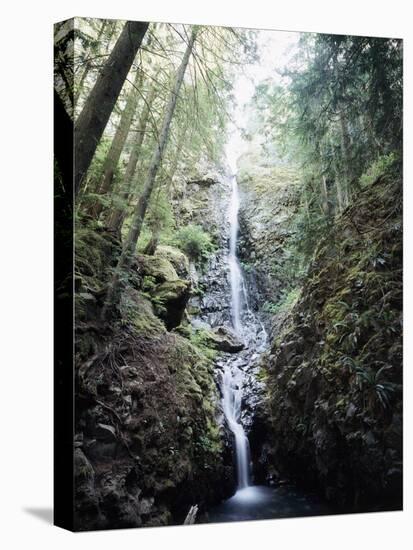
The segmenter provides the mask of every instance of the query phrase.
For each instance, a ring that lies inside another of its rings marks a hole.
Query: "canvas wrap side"
[[[74,308],[73,295],[73,247],[74,243],[73,226],[73,138],[74,128],[70,106],[73,105],[73,89],[59,89],[59,73],[63,68],[60,64],[65,63],[65,74],[74,74],[69,65],[73,62],[73,56],[66,54],[70,51],[70,42],[73,38],[74,19],[55,25],[55,60],[54,117],[54,524],[73,531],[74,495],[74,406],[73,319]]]

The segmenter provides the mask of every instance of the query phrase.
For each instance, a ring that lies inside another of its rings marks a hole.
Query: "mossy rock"
[[[267,367],[268,410],[271,427],[271,462],[281,473],[312,484],[325,492],[325,497],[340,506],[352,506],[355,501],[365,509],[376,509],[384,503],[396,508],[400,507],[401,481],[401,433],[391,427],[401,413],[402,403],[402,369],[401,346],[402,280],[401,187],[399,181],[377,180],[375,184],[359,193],[356,200],[335,221],[317,247],[300,295],[293,305],[284,327],[273,344]],[[389,439],[383,440],[384,433],[392,433]],[[331,491],[332,485],[341,489],[336,493]],[[392,484],[386,481],[392,475]]]
[[[168,260],[176,271],[177,275],[181,278],[187,279],[189,276],[189,261],[186,255],[180,250],[172,246],[166,245],[159,245],[156,250],[155,254],[155,258],[160,258]]]
[[[182,320],[186,306],[190,296],[190,283],[180,279],[178,279],[171,281],[167,281],[157,286],[153,293],[156,300],[155,309],[161,319],[163,319],[168,330],[172,330],[174,328],[179,326]]]
[[[124,295],[121,305],[121,309],[124,320],[130,322],[138,335],[148,335],[161,334],[165,332],[165,327],[161,320],[156,316],[152,302],[141,293],[131,290],[126,294]]]
[[[179,278],[177,273],[172,263],[167,258],[159,256],[154,256],[138,255],[138,263],[140,264],[143,275],[151,277],[158,283],[162,283],[168,281],[173,281]]]
[[[206,338],[209,345],[216,350],[231,353],[236,353],[240,351],[244,348],[244,345],[228,327],[220,326],[208,331],[207,330]]]

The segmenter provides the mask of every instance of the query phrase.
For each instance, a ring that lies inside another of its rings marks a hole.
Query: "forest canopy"
[[[112,100],[110,115],[99,138],[93,138],[97,146],[79,183],[76,211],[77,218],[106,224],[123,235],[124,251],[119,267],[135,248],[154,247],[156,242],[171,242],[179,228],[171,208],[171,198],[180,169],[222,162],[228,130],[234,122],[234,84],[237,75],[259,62],[257,31],[214,27],[187,27],[179,25],[153,23],[136,29],[135,58],[111,60],[121,44],[126,25],[119,21],[80,19],[73,32],[63,26],[57,34],[57,87],[65,104],[75,120],[76,132],[82,131],[82,120],[90,116],[87,112],[101,106],[93,95],[108,64],[125,63],[123,80],[116,90],[110,89]],[[303,212],[297,251],[305,264],[311,256],[317,239],[335,215],[345,209],[352,197],[368,179],[368,174],[379,172],[383,166],[401,164],[402,114],[402,46],[400,40],[332,35],[319,35],[307,33],[292,41],[289,63],[278,69],[280,74],[276,80],[269,78],[256,82],[255,92],[246,109],[249,122],[244,132],[245,138],[257,141],[270,163],[279,158],[299,166],[302,173]],[[64,60],[72,49],[74,57],[73,74]]]

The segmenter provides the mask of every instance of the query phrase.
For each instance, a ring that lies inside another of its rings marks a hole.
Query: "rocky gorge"
[[[215,251],[201,268],[174,246],[159,246],[153,256],[138,255],[131,269],[128,290],[114,319],[114,329],[101,332],[101,327],[93,322],[101,299],[98,284],[119,254],[118,237],[103,233],[98,239],[110,239],[111,246],[102,249],[94,232],[79,233],[77,290],[78,312],[77,378],[76,488],[78,528],[104,528],[108,525],[120,527],[182,523],[190,507],[195,503],[201,508],[230,496],[235,489],[234,454],[230,432],[224,421],[220,397],[219,360],[242,350],[244,346],[230,328],[229,280],[226,260],[228,227],[226,212],[228,205],[228,181],[221,175],[212,179],[207,177],[185,183],[173,201],[184,223],[202,224],[206,222],[215,242]],[[92,259],[90,250],[99,251]]]
[[[253,339],[241,340],[231,327],[231,300],[228,260],[228,204],[231,183],[223,171],[184,183],[172,202],[181,221],[203,227],[212,237],[215,249],[201,265],[173,246],[159,245],[153,256],[138,255],[130,273],[129,290],[124,295],[114,328],[104,333],[92,322],[100,297],[96,282],[119,254],[117,236],[111,235],[111,246],[91,261],[88,248],[79,247],[79,255],[86,254],[93,269],[78,274],[78,394],[76,448],[77,493],[79,526],[126,526],[182,523],[191,506],[198,505],[202,520],[210,507],[233,495],[236,485],[234,441],[222,408],[223,374],[228,361],[243,373],[240,420],[248,437],[253,481],[263,484],[294,483],[320,495],[335,510],[375,509],[376,494],[386,494],[383,506],[399,506],[396,496],[400,491],[401,423],[397,409],[391,414],[380,406],[379,377],[364,385],[361,372],[363,358],[381,362],[391,401],[398,400],[400,380],[398,365],[400,347],[397,338],[384,356],[379,343],[385,347],[389,332],[395,338],[401,331],[397,311],[400,295],[391,277],[398,269],[396,249],[400,227],[399,212],[386,202],[379,208],[371,208],[384,189],[382,181],[376,181],[364,194],[365,210],[354,220],[350,209],[337,220],[335,231],[347,239],[326,238],[319,246],[297,298],[276,312],[267,306],[281,302],[286,284],[280,268],[285,260],[286,242],[291,238],[297,206],[296,177],[293,171],[280,166],[249,174],[246,168],[240,177],[240,234],[238,246],[250,302],[241,314]],[[374,263],[374,256],[366,254],[362,229],[367,224],[384,258],[389,247],[396,264]],[[388,306],[387,327],[380,328],[371,312]],[[338,248],[339,263],[330,261],[330,247]],[[359,310],[349,316],[350,299],[357,302]],[[379,288],[368,284],[377,276],[381,280]]]

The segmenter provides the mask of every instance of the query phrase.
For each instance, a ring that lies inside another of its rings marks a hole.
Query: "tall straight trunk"
[[[114,175],[116,169],[130,130],[137,106],[138,100],[138,96],[136,88],[140,87],[142,81],[143,73],[137,69],[132,88],[128,95],[127,100],[109,150],[104,162],[103,168],[103,172],[100,184],[97,190],[98,194],[103,195],[109,192],[112,186]],[[94,216],[98,217],[103,208],[103,204],[100,202],[94,205],[93,212]]]
[[[185,141],[185,136],[187,132],[188,126],[186,125],[183,130],[178,139],[178,143],[175,152],[171,165],[171,167],[164,179],[164,181],[157,184],[159,191],[161,186],[165,185],[167,197],[170,201],[173,196],[173,180],[184,145]],[[144,250],[144,254],[149,255],[154,255],[156,251],[158,244],[162,227],[158,222],[155,226],[151,228],[151,236],[147,245]]]
[[[101,314],[103,319],[106,317],[108,309],[112,306],[118,293],[121,270],[130,264],[142,228],[143,222],[149,202],[154,186],[156,177],[168,139],[170,126],[174,112],[177,100],[196,37],[196,30],[194,28],[190,37],[181,63],[176,75],[174,85],[165,112],[158,142],[153,153],[146,177],[142,194],[139,199],[133,216],[132,223],[121,253],[116,269],[115,274],[109,287],[106,302]]]
[[[86,61],[85,66],[81,75],[75,95],[75,106],[82,91],[84,83],[92,67],[92,63],[90,59]],[[96,43],[99,44],[102,36],[107,24],[107,20],[103,20],[102,24],[100,28],[96,39]],[[92,53],[92,49],[90,47],[87,55],[90,56]]]
[[[336,189],[337,201],[338,211],[339,213],[343,211],[345,206],[344,203],[343,193],[341,187],[340,179],[336,172],[335,177],[335,185]]]
[[[175,175],[178,165],[185,143],[185,139],[188,129],[188,125],[185,125],[181,134],[179,137],[178,144],[173,160],[171,169],[170,170],[168,176],[170,184],[169,189],[169,193],[172,194],[173,188],[173,179]]]
[[[330,209],[328,193],[326,177],[323,175],[321,179],[321,187],[322,207],[323,211],[326,216],[330,216]]]
[[[150,115],[152,105],[156,95],[156,84],[154,83],[151,88],[145,101],[143,109],[138,123],[136,139],[133,145],[128,161],[120,193],[120,198],[125,205],[128,203],[131,191],[135,184],[137,179],[135,175],[137,163],[140,155],[141,149]],[[114,231],[120,231],[122,227],[125,216],[126,205],[125,208],[115,208],[110,215],[108,224]]]
[[[181,139],[179,139],[177,148],[173,159],[171,168],[161,184],[162,185],[165,185],[168,198],[171,200],[173,195],[172,189],[172,185],[174,176],[177,169],[178,162],[182,152],[184,144],[184,139],[188,126],[185,126]],[[144,250],[144,254],[149,255],[154,255],[156,251],[158,244],[162,227],[160,224],[156,224],[155,226],[151,228],[151,236],[147,245]],[[158,186],[160,185],[159,181]]]
[[[343,194],[344,198],[345,206],[347,206],[349,202],[349,197],[351,190],[350,188],[352,179],[352,170],[350,148],[350,139],[347,126],[347,123],[343,114],[341,112],[340,117],[341,139],[341,146],[344,163],[345,184],[343,187]]]
[[[375,133],[374,126],[374,122],[370,112],[366,111],[359,117],[360,121],[360,127],[364,129],[367,134],[369,140],[369,144],[372,151],[377,151],[377,156],[383,153],[383,145],[378,139]]]
[[[146,246],[143,252],[146,255],[153,256],[155,253],[158,245],[161,227],[157,226],[152,229],[152,233],[147,245]]]
[[[303,194],[304,200],[304,206],[307,219],[307,220],[309,224],[311,220],[310,215],[310,209],[308,195],[308,191],[306,187],[304,186]]]
[[[113,49],[105,65],[88,97],[75,125],[75,165],[74,176],[75,194],[79,192],[84,177],[87,171],[125,80],[148,27],[148,23],[127,21],[120,36]]]
[[[347,207],[345,193],[343,189],[343,178],[342,174],[340,174],[335,162],[333,164],[333,168],[335,180],[336,193],[337,199],[338,212],[340,213]]]
[[[334,183],[336,199],[335,204],[335,213],[339,213],[343,211],[345,207],[344,195],[343,193],[342,182],[343,176],[339,172],[336,161],[335,162],[336,156],[334,152],[334,143],[330,138],[330,144],[331,156],[332,160],[333,158],[332,165],[334,176]]]
[[[192,50],[195,39],[195,31],[193,31],[190,38],[181,63],[176,76],[173,90],[166,108],[161,131],[159,137],[159,141],[152,156],[146,179],[144,185],[143,191],[136,206],[130,229],[124,246],[124,250],[121,256],[129,256],[134,250],[138,241],[144,219],[154,185],[156,176],[159,168],[168,139],[170,126],[177,100],[184,76]]]

